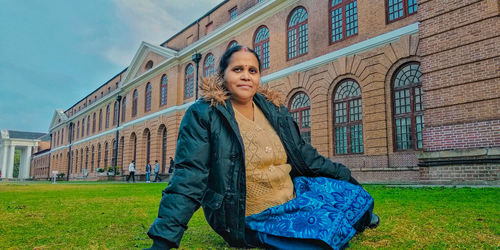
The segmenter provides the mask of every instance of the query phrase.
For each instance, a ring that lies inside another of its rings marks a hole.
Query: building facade
[[[348,166],[356,177],[365,182],[404,183],[462,183],[466,182],[487,183],[499,182],[500,176],[500,113],[499,5],[493,0],[443,2],[435,0],[389,0],[376,2],[365,0],[336,0],[324,1],[302,0],[226,0],[159,46],[143,42],[129,66],[67,110],[56,110],[50,127],[51,143],[49,168],[67,174],[68,179],[99,179],[99,170],[115,166],[119,177],[128,174],[127,164],[135,159],[138,171],[144,173],[146,162],[159,160],[162,172],[168,172],[168,159],[175,154],[177,133],[184,112],[199,94],[196,87],[197,79],[214,75],[220,57],[228,47],[238,44],[255,49],[262,61],[261,83],[282,92],[305,140],[315,146],[321,154]],[[200,53],[199,63],[193,61],[195,53]]]

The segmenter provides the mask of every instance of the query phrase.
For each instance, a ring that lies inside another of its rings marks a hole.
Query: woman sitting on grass
[[[147,233],[153,240],[153,249],[165,249],[178,247],[189,220],[197,209],[202,206],[207,220],[211,227],[232,247],[254,247],[288,249],[315,249],[332,248],[337,249],[345,247],[356,232],[361,232],[367,227],[376,227],[380,219],[372,213],[373,199],[351,175],[350,170],[341,164],[333,162],[319,154],[316,149],[302,139],[298,129],[287,109],[280,103],[281,95],[271,90],[260,89],[260,60],[254,51],[246,47],[236,46],[226,51],[221,59],[217,78],[203,81],[203,97],[188,108],[180,125],[175,160],[175,172],[171,181],[163,193],[158,216]]]

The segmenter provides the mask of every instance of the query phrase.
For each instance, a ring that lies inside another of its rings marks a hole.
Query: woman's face
[[[251,102],[253,97],[257,91],[260,81],[260,74],[258,61],[254,54],[248,51],[241,50],[232,54],[229,64],[224,73],[224,78],[226,85],[226,87],[231,94],[231,98],[239,103],[244,104]]]

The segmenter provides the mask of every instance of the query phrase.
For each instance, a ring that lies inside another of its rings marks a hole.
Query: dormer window
[[[237,6],[233,7],[233,8],[229,10],[230,20],[232,20],[236,18],[238,13]]]
[[[147,70],[148,70],[152,68],[153,66],[153,62],[154,61],[150,60],[146,63],[145,68]]]

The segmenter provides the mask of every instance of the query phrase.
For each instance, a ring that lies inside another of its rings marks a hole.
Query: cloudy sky
[[[0,0],[0,129],[40,132],[47,132],[55,109],[66,109],[127,67],[142,41],[154,44],[160,44],[217,5],[223,0],[86,0],[82,1],[64,0]]]

